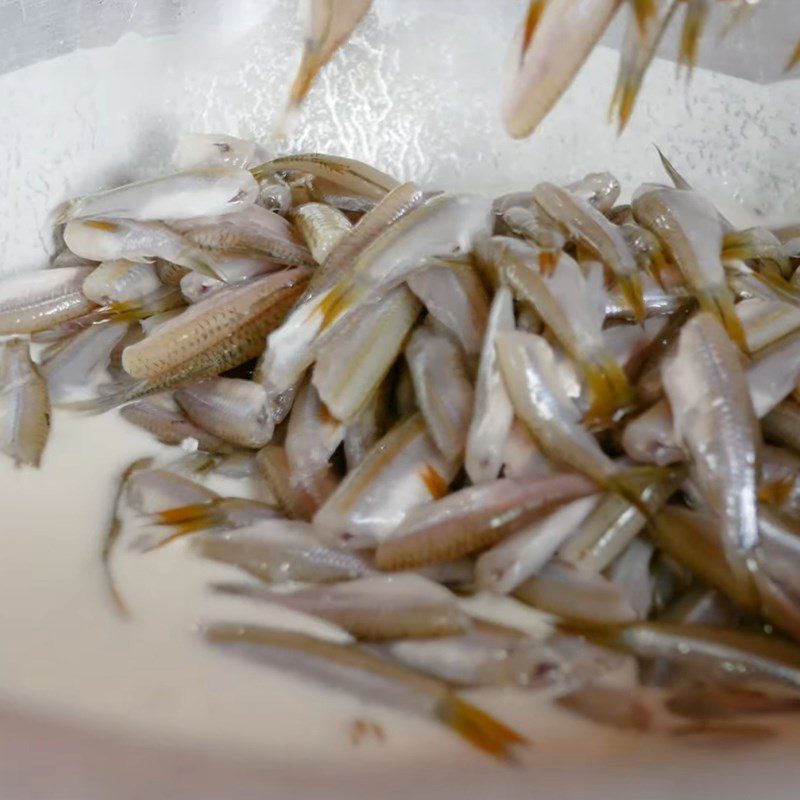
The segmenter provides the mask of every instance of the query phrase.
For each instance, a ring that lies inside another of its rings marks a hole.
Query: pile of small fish
[[[126,470],[102,555],[107,566],[122,525],[121,502],[164,528],[142,551],[186,537],[191,553],[238,568],[239,578],[213,588],[263,604],[266,623],[275,604],[327,620],[350,634],[350,645],[266,626],[211,624],[202,629],[210,643],[274,663],[352,677],[350,688],[403,698],[492,754],[506,758],[523,737],[461,698],[453,687],[507,684],[556,687],[562,706],[621,728],[654,726],[645,686],[667,687],[668,711],[693,720],[677,730],[693,735],[742,715],[798,708],[800,698],[800,547],[800,270],[800,227],[736,229],[662,158],[673,185],[643,184],[624,205],[614,176],[599,172],[564,187],[548,183],[495,198],[420,189],[351,159],[321,154],[286,155],[253,167],[255,147],[230,137],[195,135],[182,141],[176,160],[181,172],[68,201],[54,214],[66,246],[50,269],[13,276],[0,284],[0,333],[11,337],[3,347],[3,449],[20,463],[38,465],[47,437],[51,403],[95,412],[120,406],[123,418],[168,444],[193,444],[195,468],[261,476],[262,496],[223,497],[176,470],[144,460]],[[513,621],[480,619],[470,602],[492,594],[515,614],[531,607],[549,616],[548,635],[535,637]],[[605,680],[623,663],[638,665],[638,681],[622,690]],[[102,375],[96,397],[74,399]]]
[[[679,40],[678,64],[690,76],[696,64],[702,39],[715,3],[729,10],[728,18],[719,33],[720,40],[736,26],[744,23],[761,4],[760,0],[601,0],[528,0],[527,9],[511,53],[503,113],[504,126],[510,137],[521,138],[528,137],[542,121],[567,89],[618,13],[625,5],[628,18],[622,45],[617,81],[612,94],[609,115],[621,132],[629,121],[645,75],[652,62],[667,31],[682,10],[683,16]],[[302,55],[289,95],[287,114],[291,118],[308,93],[319,71],[348,39],[370,8],[373,0],[307,0],[304,5],[304,42]],[[784,66],[787,73],[800,63],[800,44],[799,40]]]

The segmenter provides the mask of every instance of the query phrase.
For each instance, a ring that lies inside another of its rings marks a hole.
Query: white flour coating
[[[112,478],[132,459],[159,450],[147,435],[123,424],[114,413],[97,418],[75,418],[57,412],[41,472],[14,469],[6,459],[0,460],[0,496],[3,508],[0,572],[0,701],[157,736],[296,760],[312,757],[334,763],[403,761],[423,751],[429,759],[458,760],[468,753],[463,744],[431,723],[359,701],[285,675],[209,652],[192,629],[199,620],[227,618],[275,621],[275,612],[232,598],[212,598],[204,589],[207,580],[234,574],[227,568],[188,558],[183,544],[146,556],[124,554],[115,564],[134,619],[120,623],[106,600],[99,565],[99,542],[112,494]],[[394,174],[443,187],[496,192],[527,188],[540,179],[571,180],[590,170],[610,169],[627,185],[663,179],[651,143],[656,141],[695,186],[717,198],[734,218],[800,212],[800,162],[790,157],[800,81],[764,87],[699,70],[688,94],[674,83],[674,65],[656,61],[629,130],[620,141],[605,124],[605,103],[617,55],[598,49],[566,98],[531,141],[511,142],[500,131],[497,86],[515,15],[503,15],[501,24],[477,26],[469,16],[435,11],[404,20],[381,4],[311,94],[287,150],[329,150],[365,159]],[[0,186],[0,273],[44,266],[53,247],[46,214],[65,197],[163,170],[175,136],[181,130],[225,132],[258,139],[267,149],[294,60],[297,28],[286,3],[279,3],[269,31],[234,25],[223,41],[198,38],[144,40],[130,35],[112,47],[77,53],[0,76]],[[607,731],[575,740],[575,730],[594,730],[551,711],[544,721],[541,697],[494,691],[477,695],[509,722],[537,739],[537,758],[598,758],[636,746],[648,748],[647,740]],[[389,744],[355,751],[348,740],[347,724],[362,715],[384,724]],[[418,47],[420,34],[433,23],[442,29],[435,46]],[[456,51],[444,39],[461,42]]]

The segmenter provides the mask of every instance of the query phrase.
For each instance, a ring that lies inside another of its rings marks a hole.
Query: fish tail
[[[697,298],[701,308],[715,315],[722,324],[730,337],[744,352],[749,352],[744,331],[734,309],[733,299],[727,287],[723,285],[719,287],[714,287],[710,289],[697,292]]]
[[[784,72],[788,72],[792,70],[800,61],[800,39],[795,46],[794,50],[790,56],[784,69]]]
[[[520,61],[523,58],[533,38],[547,0],[530,0],[526,16],[523,27],[520,55]]]
[[[515,745],[528,745],[528,740],[519,733],[477,707],[459,697],[453,693],[448,693],[437,705],[434,712],[438,719],[477,748],[501,760],[514,761],[514,756],[511,748]]]
[[[675,470],[669,467],[649,466],[638,466],[609,475],[601,481],[603,488],[623,498],[636,508],[649,522],[653,520],[653,512],[643,498],[643,493],[648,486],[664,481],[677,475]]]
[[[758,501],[779,507],[783,506],[788,500],[794,486],[794,480],[787,476],[761,485],[758,490]]]
[[[540,274],[545,277],[550,277],[554,272],[559,260],[560,253],[552,250],[542,250],[540,253],[538,259]]]
[[[624,298],[632,310],[636,321],[641,324],[645,321],[646,315],[641,278],[638,272],[624,274],[615,274],[615,279],[621,290]]]
[[[344,287],[340,281],[321,301],[319,307],[323,314],[321,330],[325,330],[334,326],[347,311],[359,303],[365,295],[365,291],[357,286]]]
[[[323,64],[320,60],[312,55],[306,50],[303,54],[296,74],[290,89],[287,105],[287,113],[299,107],[309,92],[315,78]]]
[[[193,504],[169,509],[159,512],[155,515],[157,523],[162,525],[177,526],[177,532],[168,538],[165,542],[184,535],[217,527],[225,520],[219,510],[219,504],[215,499],[208,502]]]
[[[667,274],[668,266],[666,258],[662,251],[656,250],[650,253],[650,269],[651,275],[661,289],[666,291],[664,280],[665,275]]]
[[[103,413],[149,393],[151,386],[148,381],[138,381],[128,387],[101,395],[97,397],[57,404],[57,407],[88,414],[98,414]]]
[[[581,367],[590,398],[590,405],[584,416],[584,421],[590,428],[599,429],[607,427],[611,424],[617,410],[629,407],[633,401],[633,391],[623,370],[610,354],[604,354],[598,359],[585,362]]]
[[[678,64],[688,67],[687,78],[690,78],[697,61],[700,40],[707,20],[708,10],[706,3],[689,0],[686,6],[686,12],[682,29],[680,42]]]
[[[646,41],[651,22],[655,19],[658,9],[656,4],[656,0],[630,0],[637,26],[638,31],[641,37]]]

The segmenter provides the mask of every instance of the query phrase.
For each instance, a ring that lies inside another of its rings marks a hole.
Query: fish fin
[[[733,298],[726,285],[705,290],[700,290],[696,292],[697,299],[702,309],[715,315],[722,324],[730,337],[743,352],[749,352],[744,331],[734,309]]]
[[[479,749],[501,760],[515,761],[511,746],[528,744],[528,740],[519,733],[480,709],[449,691],[446,696],[439,702],[434,710],[436,717],[443,723]]]
[[[89,414],[99,414],[112,409],[149,393],[152,385],[146,380],[135,382],[124,388],[95,397],[86,399],[61,403],[56,403],[57,407]]]
[[[665,284],[664,278],[668,270],[668,264],[664,253],[660,251],[654,251],[650,253],[650,272],[651,276],[662,290],[667,291]]]
[[[216,280],[227,282],[224,276],[217,272],[209,256],[201,248],[191,247],[187,247],[182,250],[179,255],[180,265]]]
[[[603,488],[622,497],[630,503],[650,522],[653,518],[653,513],[642,496],[648,485],[663,481],[675,475],[675,470],[669,467],[650,466],[648,465],[629,468],[606,477],[602,482]]]
[[[324,64],[324,62],[305,50],[302,55],[296,74],[290,89],[286,110],[287,115],[298,108],[307,95],[319,71]]]
[[[651,22],[656,18],[658,11],[656,0],[630,0],[639,35],[646,40]]]
[[[790,56],[784,69],[784,72],[788,72],[794,69],[800,62],[800,39],[795,46],[794,50]]]
[[[784,505],[788,500],[794,485],[794,480],[788,476],[776,480],[761,484],[758,489],[758,501],[780,507]]]
[[[530,0],[525,20],[523,25],[522,38],[520,52],[520,60],[521,62],[533,38],[547,0]]]
[[[656,150],[662,165],[665,171],[676,189],[687,190],[691,190],[691,186],[665,155],[658,146],[654,144]]]
[[[610,354],[602,354],[599,359],[588,361],[581,365],[581,371],[585,380],[591,403],[584,416],[584,423],[595,430],[607,428],[612,422],[617,411],[631,406],[633,402],[633,391],[623,370]]]
[[[539,270],[542,276],[549,277],[553,275],[560,258],[560,253],[550,250],[542,250],[539,254],[538,260]]]
[[[646,316],[646,310],[644,302],[643,291],[641,280],[641,276],[638,272],[624,275],[616,274],[614,276],[615,280],[619,286],[624,298],[632,310],[635,320],[640,324],[644,323]]]
[[[790,260],[781,250],[780,242],[776,239],[772,241],[765,240],[763,231],[756,229],[730,232],[724,235],[721,256],[723,262],[736,259],[743,260],[757,260],[770,262],[776,267],[779,276],[790,274]]]
[[[688,0],[681,34],[678,61],[678,66],[685,66],[687,70],[687,79],[690,79],[697,61],[700,39],[706,24],[710,5],[703,0]]]
[[[366,295],[365,289],[352,285],[348,287],[342,286],[340,281],[321,301],[319,306],[323,314],[323,320],[321,326],[321,331],[329,329],[335,325],[347,311],[360,303]]]
[[[219,511],[220,498],[206,502],[188,505],[165,510],[154,515],[159,525],[177,526],[178,531],[170,537],[165,542],[193,532],[207,530],[218,526],[223,523],[223,518]]]
[[[64,224],[71,220],[73,217],[79,201],[78,199],[71,199],[61,203],[52,211],[51,219],[53,226]]]

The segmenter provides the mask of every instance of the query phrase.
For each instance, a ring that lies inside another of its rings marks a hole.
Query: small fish
[[[348,210],[367,211],[357,201],[365,201],[370,208],[380,201],[390,192],[400,186],[399,182],[390,176],[360,161],[340,156],[318,153],[303,153],[277,158],[256,167],[251,170],[257,180],[261,181],[277,173],[298,172],[311,176],[312,192],[317,200]],[[355,208],[350,204],[355,202]]]
[[[15,274],[0,281],[0,334],[21,334],[47,330],[61,323],[78,318],[94,309],[96,305],[83,294],[82,287],[85,280],[93,272],[93,267],[77,266],[32,271]]]
[[[124,402],[144,393],[224,372],[253,358],[261,352],[266,334],[282,321],[288,309],[302,291],[309,276],[307,269],[296,268],[262,277],[240,287],[233,287],[219,292],[191,306],[182,314],[168,321],[140,342],[127,347],[123,353],[122,366],[129,375],[137,380],[132,389],[122,389],[120,394],[100,399],[100,404]]]
[[[359,552],[338,550],[324,545],[314,536],[312,527],[306,522],[278,519],[266,519],[252,526],[222,533],[202,534],[192,539],[192,546],[195,552],[203,557],[229,564],[267,583],[281,583],[289,581],[300,581],[308,583],[334,583],[353,580],[374,573],[369,560]]]
[[[433,259],[428,267],[409,276],[407,282],[408,286],[420,300],[429,314],[455,337],[468,357],[478,356],[481,352],[489,313],[489,299],[480,277],[470,263],[449,259]]]
[[[411,374],[418,405],[427,424],[430,434],[437,446],[446,458],[457,459],[463,455],[473,408],[473,388],[468,376],[461,348],[447,336],[435,333],[426,326],[419,326],[411,336],[405,349],[405,355]]]
[[[274,425],[267,406],[267,395],[263,387],[253,381],[236,378],[210,377],[201,381],[181,387],[174,394],[176,402],[192,422],[222,440],[241,447],[259,449],[268,443],[273,435]]]
[[[310,202],[294,208],[287,214],[305,242],[313,258],[318,264],[322,264],[344,235],[350,231],[352,224],[346,215],[337,208],[322,203]]]
[[[513,421],[513,408],[500,372],[495,345],[497,337],[502,332],[514,330],[513,300],[509,288],[500,286],[493,299],[487,322],[475,385],[473,414],[465,445],[465,468],[471,481],[476,484],[495,479],[498,475],[502,466],[506,443]]]
[[[324,619],[342,628],[360,640],[376,642],[410,638],[428,638],[454,635],[464,632],[468,623],[466,616],[459,608],[455,596],[442,586],[419,575],[409,573],[393,576],[368,576],[329,586],[312,586],[289,593],[270,592],[266,587],[243,583],[217,585],[215,589],[224,593],[238,595],[287,607],[297,611]]]
[[[621,191],[621,185],[618,179],[612,174],[608,172],[589,173],[579,180],[569,184],[564,188],[573,195],[588,203],[604,215],[611,211],[618,199]]]
[[[546,0],[531,0],[531,9],[537,8],[539,13],[528,15],[521,42],[520,52],[514,54],[513,73],[505,94],[503,120],[507,132],[514,138],[524,138],[531,134],[567,88],[610,22],[621,4],[621,0]]]
[[[82,288],[84,295],[91,301],[100,305],[104,305],[142,299],[162,286],[154,265],[146,263],[138,263],[122,260],[103,262],[85,279]]]
[[[580,620],[588,624],[609,624],[629,622],[636,619],[636,614],[626,594],[619,585],[597,573],[579,568],[553,559],[537,574],[530,577],[514,590],[513,595],[524,602],[546,612],[571,620]]]
[[[637,321],[642,322],[645,316],[640,275],[636,261],[622,232],[615,226],[596,208],[577,194],[544,181],[534,188],[535,200],[547,213],[567,230],[571,237],[594,252],[610,270],[629,304]]]
[[[190,133],[181,133],[172,156],[172,165],[179,170],[188,170],[212,167],[233,167],[244,169],[251,164],[256,153],[256,143],[227,135],[210,133]]]
[[[507,594],[511,592],[532,575],[541,570],[561,546],[571,535],[582,529],[582,524],[598,502],[597,498],[590,496],[566,503],[507,537],[479,556],[475,566],[476,579],[479,587],[498,593]]]
[[[75,253],[91,260],[100,261],[128,260],[134,262],[147,262],[159,258],[217,279],[211,257],[201,248],[192,244],[178,233],[160,222],[119,219],[114,221],[99,219],[81,219],[68,222],[64,230],[64,239],[68,247]]]
[[[648,621],[616,625],[590,625],[569,622],[560,624],[559,629],[565,633],[583,635],[591,642],[646,658],[663,658],[680,663],[695,665],[710,671],[763,678],[794,687],[800,686],[800,647],[781,638],[743,630]]]
[[[677,437],[692,457],[695,479],[706,501],[724,521],[727,556],[733,569],[746,570],[743,560],[759,541],[756,507],[757,453],[761,437],[744,370],[741,364],[738,351],[714,316],[704,312],[693,317],[681,330],[676,356],[662,368],[663,381],[672,411]]]
[[[632,207],[637,223],[652,231],[659,239],[672,260],[677,264],[702,308],[718,317],[736,344],[743,348],[747,345],[741,325],[734,311],[733,298],[727,286],[721,258],[723,235],[723,224],[714,206],[694,191],[644,185],[634,195]]]
[[[447,460],[439,452],[429,434],[421,415],[414,415],[391,430],[375,445],[358,467],[347,475],[336,490],[314,517],[314,525],[323,539],[352,548],[374,545],[395,530],[413,508],[445,494],[457,471],[457,464]]]
[[[317,508],[325,502],[336,487],[336,481],[332,478],[329,460],[341,443],[345,433],[345,426],[334,417],[322,401],[314,385],[308,381],[298,392],[289,416],[284,445],[290,471],[290,482],[314,498]]]
[[[513,747],[527,744],[523,736],[453,693],[445,683],[375,655],[358,645],[333,643],[291,631],[244,625],[214,624],[205,627],[204,636],[211,644],[241,652],[244,656],[280,666],[293,672],[301,670],[318,680],[330,680],[361,697],[366,690],[379,701],[398,703],[431,717],[453,730],[475,747],[501,760],[513,760]]]
[[[427,565],[452,560],[488,548],[528,523],[544,509],[594,493],[597,489],[592,482],[576,474],[562,474],[543,478],[512,479],[506,478],[465,488],[411,510],[391,534],[378,543],[375,562],[379,569],[390,571],[414,569]]]
[[[106,587],[117,614],[126,619],[129,615],[129,611],[118,589],[111,566],[111,558],[122,531],[121,506],[122,498],[127,494],[129,481],[138,473],[142,471],[148,471],[153,462],[153,458],[143,458],[131,462],[121,473],[113,502],[111,516],[103,538],[100,553],[100,561]]]
[[[48,438],[50,426],[50,401],[46,382],[31,359],[29,343],[19,338],[12,338],[4,343],[2,349],[2,375],[0,382],[4,403],[2,429],[0,440],[0,449],[14,460],[17,466],[24,464],[38,468]]]
[[[246,253],[254,251],[275,264],[313,266],[315,262],[310,252],[299,240],[291,225],[281,216],[258,206],[254,205],[239,211],[222,215],[197,217],[182,221],[170,219],[169,226],[183,235],[187,241],[202,248],[223,253]],[[213,260],[218,272],[224,276],[224,271],[217,262],[221,257],[212,252],[207,255]],[[264,260],[265,272],[269,261]]]
[[[329,337],[318,349],[311,379],[325,406],[336,419],[346,423],[352,419],[380,384],[403,349],[407,337],[421,311],[421,304],[406,286],[398,286],[377,302],[367,305],[355,312],[334,336]]]
[[[153,220],[181,219],[231,213],[252,205],[258,196],[258,184],[249,171],[235,167],[204,167],[125,185],[65,202],[54,211],[54,224],[66,223],[73,220],[96,218],[146,221]]]

